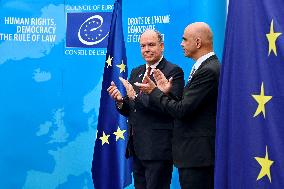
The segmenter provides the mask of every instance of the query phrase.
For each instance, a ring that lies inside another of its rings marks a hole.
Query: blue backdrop
[[[105,60],[108,31],[114,0],[85,0],[80,2],[73,0],[35,1],[29,0],[0,0],[0,188],[7,189],[93,189],[91,170],[101,90],[102,78]],[[214,47],[219,58],[221,57],[224,37],[226,12],[226,0],[202,0],[173,2],[169,0],[151,0],[137,1],[123,0],[123,26],[129,70],[144,62],[140,55],[139,36],[146,28],[158,29],[164,35],[165,43],[165,55],[167,59],[181,66],[184,70],[187,79],[193,62],[184,57],[180,45],[184,27],[191,22],[200,21],[205,21],[211,26],[214,33]],[[179,188],[176,169],[173,174],[172,188]],[[96,29],[90,31],[90,26]]]

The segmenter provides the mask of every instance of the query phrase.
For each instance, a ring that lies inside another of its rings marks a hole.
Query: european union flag
[[[219,91],[217,122],[216,157],[215,178],[215,189],[259,189],[261,188],[280,189],[284,188],[284,117],[284,29],[284,0],[230,0],[227,20],[227,24]]]
[[[93,48],[103,48],[107,47],[107,43],[108,33],[110,25],[111,13],[109,12],[83,12],[79,13],[67,13],[67,18],[66,41],[66,47],[72,47]]]
[[[101,94],[99,115],[97,129],[97,138],[95,144],[92,168],[92,173],[94,185],[96,189],[121,189],[132,183],[131,182],[131,162],[125,158],[125,153],[127,137],[127,128],[126,119],[118,113],[115,107],[114,102],[108,94],[107,89],[113,80],[121,92],[125,90],[118,78],[120,77],[127,78],[127,66],[126,53],[123,33],[122,24],[122,13],[121,0],[117,0],[115,3],[112,18],[107,50],[106,63],[104,69],[102,88]]]

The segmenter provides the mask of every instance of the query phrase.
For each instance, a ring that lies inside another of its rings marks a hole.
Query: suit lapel
[[[203,62],[202,62],[200,66],[196,71],[195,73],[197,73],[201,70],[199,69],[202,69],[203,66],[209,63],[210,63],[211,60],[216,59],[217,59],[217,56],[215,55],[213,55],[207,59]]]
[[[164,69],[167,61],[165,60],[167,59],[163,58],[162,59],[156,67],[155,69],[158,69],[164,73]],[[154,80],[154,83],[156,83],[152,74],[150,78],[153,82]]]
[[[166,60],[167,59],[163,58],[162,59],[158,65],[157,65],[156,69],[163,70],[165,66],[166,62]]]
[[[133,84],[136,82],[141,83],[142,83],[143,78],[146,70],[146,66],[144,65],[139,66],[136,70],[135,68],[135,71],[133,73],[132,77],[131,78],[131,82],[134,89],[137,93],[141,90],[138,89],[140,88]],[[165,68],[165,66],[167,62],[165,58],[163,58],[157,66],[156,69],[158,69],[162,71],[162,73]],[[150,76],[151,80],[155,82],[154,77],[153,79],[153,75]]]
[[[193,75],[191,80],[188,82],[187,83],[185,87],[188,87],[193,79],[194,79],[195,76],[199,74],[199,73],[202,69],[204,66],[205,65],[209,63],[211,63],[209,62],[213,59],[217,59],[217,57],[218,56],[214,55],[210,57],[203,62],[201,64],[198,69],[197,69]]]
[[[137,74],[135,77],[135,81],[134,82],[142,83],[143,78],[146,70],[146,66],[144,65],[142,66],[138,69]]]
[[[144,65],[143,65],[139,67],[137,71],[135,76],[134,77],[134,82],[142,83],[143,78],[146,70],[146,66]],[[166,62],[165,58],[163,58],[157,66],[156,69],[158,69],[162,71],[164,69]],[[150,79],[154,81],[155,83],[155,81],[152,74],[151,75]]]

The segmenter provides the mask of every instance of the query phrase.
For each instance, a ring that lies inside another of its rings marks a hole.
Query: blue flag
[[[108,95],[107,88],[111,85],[111,81],[114,81],[120,91],[125,93],[124,88],[118,78],[120,77],[127,78],[127,63],[125,46],[122,25],[122,13],[121,0],[117,0],[115,3],[112,18],[108,42],[107,52],[103,78],[98,122],[97,129],[97,136],[94,151],[92,169],[92,174],[94,185],[96,189],[121,189],[130,184],[131,184],[131,162],[125,158],[125,153],[127,138],[127,128],[126,119],[118,113],[115,107],[114,100]]]
[[[215,179],[215,189],[258,189],[262,188],[277,189],[284,188],[284,75],[284,0],[230,0],[227,20],[227,24],[219,91],[217,122],[216,156]]]

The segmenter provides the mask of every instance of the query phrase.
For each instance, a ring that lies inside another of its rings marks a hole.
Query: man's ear
[[[164,43],[163,42],[160,44],[163,52],[164,52]]]
[[[196,46],[198,49],[201,48],[202,42],[201,38],[197,37],[195,41],[196,41]]]

